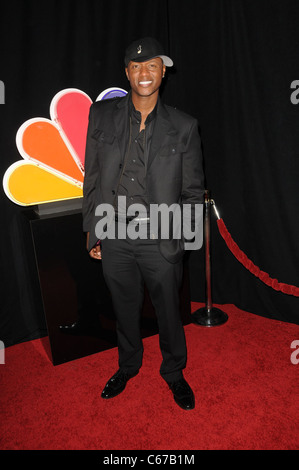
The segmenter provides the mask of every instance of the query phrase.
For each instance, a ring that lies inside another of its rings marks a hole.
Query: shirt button
[[[131,181],[135,181],[135,179],[133,178],[131,178]]]
[[[137,161],[134,159],[131,161],[135,163]]]

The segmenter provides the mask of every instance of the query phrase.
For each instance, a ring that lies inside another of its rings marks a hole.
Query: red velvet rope
[[[238,246],[232,238],[225,225],[222,219],[218,219],[217,223],[220,233],[227,245],[230,250],[240,263],[253,274],[257,277],[263,282],[267,285],[273,288],[274,290],[283,292],[283,293],[299,297],[299,288],[295,286],[282,283],[278,282],[278,280],[270,278],[266,272],[260,270],[245,254]]]

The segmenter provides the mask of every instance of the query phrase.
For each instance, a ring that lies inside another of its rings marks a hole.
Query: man
[[[92,258],[102,260],[104,277],[111,293],[117,321],[119,368],[107,383],[101,397],[107,399],[114,397],[123,391],[129,379],[137,375],[142,363],[143,344],[140,333],[139,322],[143,299],[143,284],[147,286],[158,320],[160,346],[163,358],[160,373],[169,386],[178,405],[185,410],[193,409],[195,405],[194,393],[181,372],[186,367],[186,342],[179,309],[179,290],[182,278],[182,260],[184,252],[184,238],[174,236],[175,228],[166,239],[162,237],[160,231],[152,230],[150,213],[153,205],[167,204],[167,206],[202,205],[204,192],[201,147],[196,120],[180,111],[164,105],[159,98],[159,90],[167,68],[174,64],[165,54],[160,44],[154,38],[143,38],[134,42],[127,48],[125,56],[125,70],[131,89],[126,97],[96,102],[91,106],[86,149],[83,210],[83,229],[87,234],[87,248]],[[115,209],[113,220],[103,218],[102,208],[108,205]],[[141,224],[143,236],[136,239],[133,235],[132,224]],[[117,223],[117,237],[108,236],[109,228]],[[138,217],[128,210],[139,206]],[[194,226],[194,211],[192,221]]]

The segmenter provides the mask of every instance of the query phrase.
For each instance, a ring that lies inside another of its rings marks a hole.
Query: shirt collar
[[[132,103],[131,90],[129,93],[129,114],[135,121],[140,122],[141,120],[141,113],[135,109],[133,102]],[[155,119],[156,116],[159,108],[160,98],[158,95],[158,99],[155,107],[152,111],[147,117],[145,124],[148,124]]]

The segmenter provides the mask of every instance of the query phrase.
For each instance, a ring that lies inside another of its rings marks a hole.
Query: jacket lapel
[[[115,134],[118,141],[119,149],[121,157],[121,161],[123,159],[125,154],[128,138],[128,134],[127,130],[129,127],[129,115],[128,108],[129,96],[129,92],[123,99],[118,102],[115,108],[113,116],[115,128]]]
[[[153,135],[153,136],[149,151],[148,164],[148,168],[150,167],[158,152],[165,140],[168,135],[173,135],[177,134],[177,130],[173,126],[169,118],[169,115],[166,109],[160,100],[159,100],[157,113]]]

